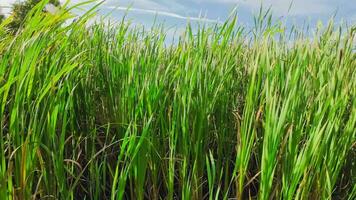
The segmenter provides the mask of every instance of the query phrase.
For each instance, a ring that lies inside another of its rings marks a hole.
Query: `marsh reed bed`
[[[8,33],[5,26],[11,19],[6,20],[0,27],[0,199],[229,199],[356,199],[355,149],[356,133],[356,62],[354,48],[356,32],[355,26],[335,26],[332,22],[315,28],[312,37],[294,27],[287,32],[283,23],[273,21],[270,13],[262,10],[255,18],[255,27],[249,30],[239,25],[237,17],[233,16],[223,24],[211,25],[201,24],[196,32],[188,25],[186,31],[172,44],[167,45],[164,26],[156,26],[148,31],[131,25],[125,20],[112,24],[91,21],[95,15],[96,6],[74,21],[69,9],[61,9],[54,15],[41,12],[45,1],[32,10],[22,28],[15,33]]]

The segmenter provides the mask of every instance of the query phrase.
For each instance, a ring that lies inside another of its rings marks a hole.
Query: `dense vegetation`
[[[223,24],[212,26],[202,25],[195,33],[189,25],[184,35],[169,46],[165,41],[165,28],[158,26],[148,31],[131,26],[124,20],[117,24],[91,23],[95,8],[74,21],[69,9],[62,9],[56,15],[40,12],[46,2],[42,2],[30,12],[24,24],[16,34],[9,34],[6,27],[11,21],[11,16],[0,25],[0,193],[1,199],[233,199],[356,199],[355,149],[356,135],[356,62],[354,50],[355,27],[335,27],[331,21],[326,27],[318,26],[310,37],[295,28],[287,32],[282,23],[272,23],[269,13],[261,12],[255,19],[255,28],[249,31],[235,24],[237,19],[233,17]]]

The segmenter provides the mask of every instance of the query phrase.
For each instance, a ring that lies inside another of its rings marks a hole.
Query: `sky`
[[[168,27],[175,27],[176,30],[182,29],[188,21],[196,23],[220,23],[226,20],[235,7],[238,14],[238,22],[247,26],[252,25],[253,16],[257,13],[262,1],[265,8],[271,7],[273,14],[276,18],[284,19],[287,24],[294,24],[299,25],[306,23],[313,25],[319,20],[326,23],[331,16],[335,15],[335,19],[336,23],[346,21],[352,25],[356,24],[356,0],[264,0],[107,0],[100,6],[99,15],[105,15],[110,12],[112,20],[119,20],[127,13],[127,18],[134,23],[141,24],[145,26],[151,26],[155,20],[166,25]],[[12,3],[19,0],[0,0],[0,6],[8,6]],[[2,12],[9,13],[9,8],[3,8]],[[81,0],[72,0],[73,3],[83,2]]]

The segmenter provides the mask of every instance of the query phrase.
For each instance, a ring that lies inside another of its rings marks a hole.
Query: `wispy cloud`
[[[135,6],[136,8],[145,9],[155,9],[167,11],[169,8],[163,4],[158,1],[146,0],[123,0],[119,1],[115,0],[106,0],[104,4],[106,6],[123,6],[121,7]]]
[[[203,17],[202,16],[198,17],[185,16],[172,12],[158,10],[148,9],[137,8],[131,7],[113,6],[108,6],[107,8],[111,9],[136,12],[143,13],[145,13],[155,15],[157,15],[169,17],[186,20],[194,21],[198,21],[212,23],[222,23],[220,20],[210,19]]]
[[[188,6],[188,7],[184,5],[179,1],[181,0],[106,0],[105,3],[106,6],[116,6],[129,7],[131,6],[136,8],[145,9],[157,10],[169,12],[182,13],[190,11],[192,8]]]
[[[206,0],[210,2],[221,3],[239,5],[243,6],[248,7],[254,10],[258,9],[262,3],[265,8],[271,6],[273,12],[279,15],[298,15],[303,16],[313,14],[325,14],[330,13],[335,10],[333,3],[334,0],[277,0]],[[197,2],[203,2],[203,0],[194,0]]]

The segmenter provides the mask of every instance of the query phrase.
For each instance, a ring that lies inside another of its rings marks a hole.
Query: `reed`
[[[234,15],[223,24],[211,26],[201,25],[196,33],[188,24],[186,31],[175,44],[167,44],[164,26],[159,25],[148,31],[131,25],[124,19],[118,23],[92,22],[97,7],[95,6],[73,22],[70,10],[83,6],[85,2],[60,11],[54,15],[41,12],[47,1],[43,1],[34,8],[17,34],[7,34],[6,25],[11,19],[5,20],[0,26],[0,137],[0,189],[1,199],[225,199],[354,199],[356,194],[355,155],[356,127],[356,62],[354,50],[355,27],[335,26],[331,20],[325,27],[318,27],[313,36],[308,37],[296,28],[288,32],[282,22],[273,22],[270,11],[261,11],[255,20],[256,26],[250,30],[239,25]]]

